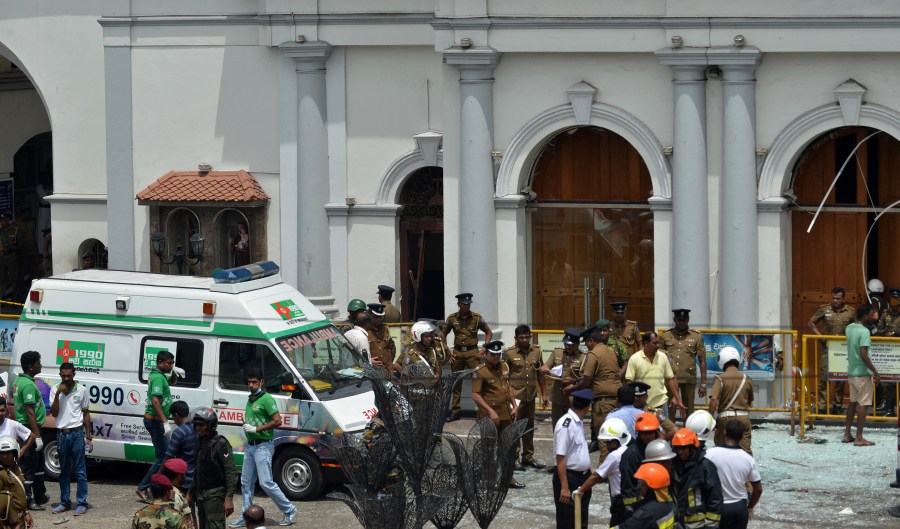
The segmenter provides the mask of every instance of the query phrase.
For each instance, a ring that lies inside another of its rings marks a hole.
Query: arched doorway
[[[444,307],[443,215],[443,168],[430,166],[419,169],[409,176],[400,193],[400,236],[401,310],[404,321],[413,321],[419,318],[441,319],[445,316]]]
[[[627,140],[608,130],[592,126],[573,128],[559,133],[548,142],[535,163],[530,185],[536,195],[531,212],[532,237],[533,325],[538,328],[562,328],[596,321],[601,313],[610,316],[608,304],[613,301],[629,301],[628,317],[649,328],[654,320],[653,249],[653,217],[648,201],[652,187],[649,171],[641,156]],[[605,306],[601,306],[599,285],[604,283]]]
[[[864,239],[875,215],[900,197],[900,142],[884,132],[880,132],[861,145],[852,156],[854,148],[876,130],[863,127],[842,127],[820,136],[807,147],[794,168],[793,193],[796,197],[792,209],[792,322],[795,329],[805,330],[809,319],[819,305],[830,302],[830,290],[836,286],[845,287],[847,303],[855,306],[867,300],[861,265]],[[893,211],[884,215],[875,226],[867,244],[866,278],[880,278],[887,288],[900,286],[900,269],[896,265],[900,256],[900,246],[895,242],[900,229],[900,211]],[[806,232],[815,211],[839,170],[850,159],[829,196],[811,232]]]

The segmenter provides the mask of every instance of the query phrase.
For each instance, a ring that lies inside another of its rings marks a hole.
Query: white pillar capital
[[[298,66],[305,64],[317,65],[321,64],[324,68],[324,64],[330,56],[333,49],[332,45],[323,41],[313,41],[303,43],[291,42],[287,42],[278,46],[280,52],[286,57],[293,59]]]
[[[501,53],[489,47],[479,48],[470,48],[466,49],[458,47],[451,47],[442,52],[443,62],[451,66],[455,66],[460,70],[461,80],[479,80],[492,81],[493,69],[499,64]]]

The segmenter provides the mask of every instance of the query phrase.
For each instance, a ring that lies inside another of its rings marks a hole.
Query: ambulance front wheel
[[[320,495],[324,487],[324,481],[320,461],[309,450],[297,447],[290,447],[277,454],[273,466],[275,480],[287,497],[292,500],[314,500]]]
[[[44,468],[45,478],[54,481],[58,481],[61,474],[61,469],[60,465],[57,441],[54,439],[44,445],[43,451],[44,453]]]

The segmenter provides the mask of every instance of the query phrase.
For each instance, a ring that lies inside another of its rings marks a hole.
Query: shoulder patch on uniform
[[[571,418],[566,418],[563,422],[563,427],[567,427],[569,426],[571,422]]]

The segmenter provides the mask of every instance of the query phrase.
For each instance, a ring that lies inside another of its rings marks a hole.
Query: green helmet
[[[348,312],[355,312],[365,310],[367,309],[367,305],[363,300],[359,299],[352,299],[349,303],[347,309]]]

